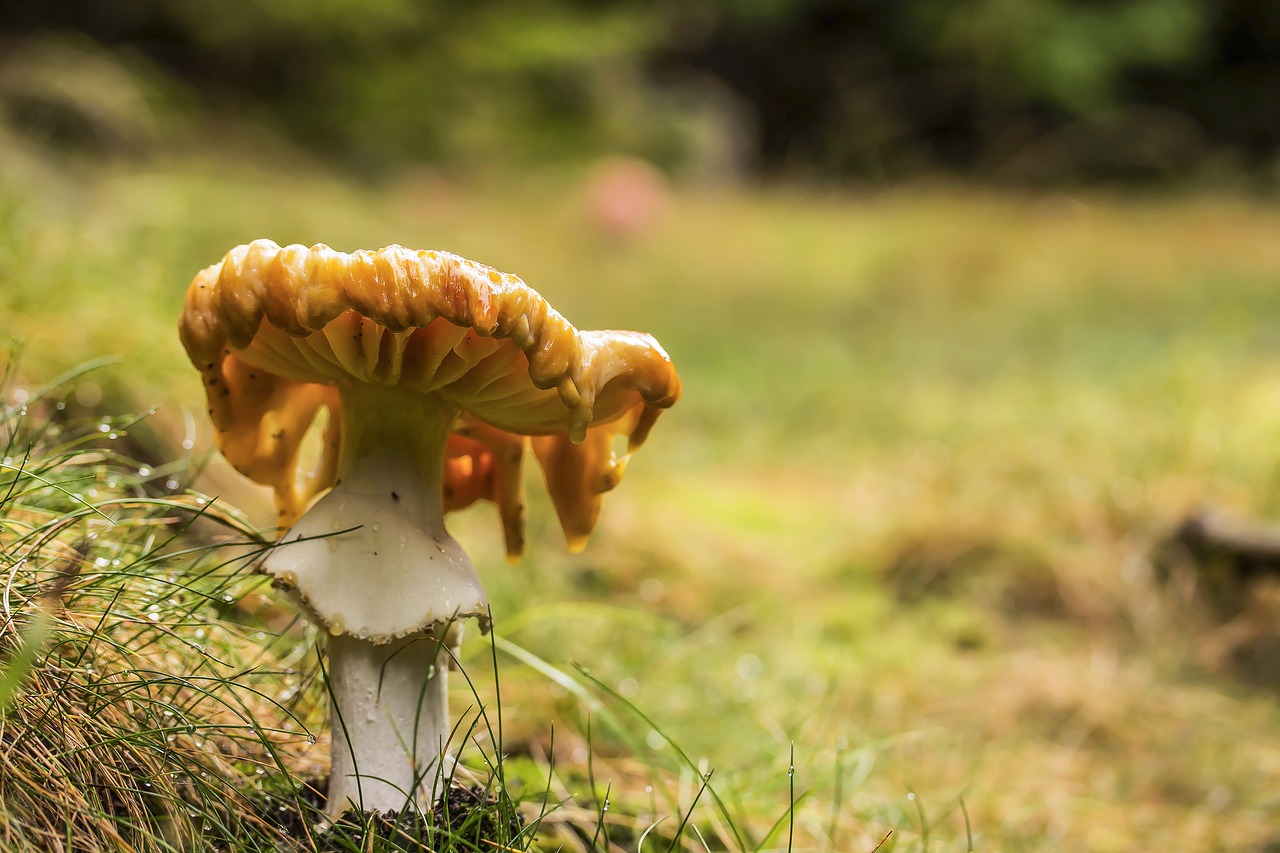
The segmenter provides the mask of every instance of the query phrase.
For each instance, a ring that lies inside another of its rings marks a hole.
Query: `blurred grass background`
[[[203,456],[212,445],[199,386],[174,332],[186,282],[233,245],[258,237],[351,249],[392,244],[448,249],[520,275],[577,325],[652,331],[677,361],[687,389],[606,503],[602,525],[584,556],[566,555],[536,482],[526,563],[506,569],[492,512],[476,507],[452,522],[487,577],[499,635],[571,675],[576,663],[642,710],[713,779],[741,826],[720,826],[702,799],[697,823],[717,847],[761,842],[797,792],[796,848],[870,851],[893,829],[883,849],[967,850],[966,812],[976,850],[1275,850],[1280,843],[1280,589],[1273,580],[1221,581],[1209,597],[1204,567],[1168,542],[1187,513],[1214,506],[1251,520],[1280,517],[1273,438],[1280,430],[1280,213],[1271,194],[1280,116],[1272,99],[1280,25],[1267,4],[1184,0],[858,3],[498,4],[483,9],[420,2],[175,4],[141,1],[0,10],[0,332],[25,340],[19,392],[89,358],[118,353],[122,363],[81,380],[71,402],[86,413],[158,410],[130,435],[143,462]],[[567,820],[594,826],[588,759],[621,827],[688,810],[701,784],[650,726],[630,718],[635,744],[612,731],[563,685],[508,657],[501,672],[509,772],[536,793],[553,757]],[[266,523],[265,498],[213,461],[203,487]],[[468,667],[484,672],[489,648],[472,641]],[[324,742],[296,749],[323,766]]]

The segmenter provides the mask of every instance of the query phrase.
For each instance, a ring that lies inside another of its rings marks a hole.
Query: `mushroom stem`
[[[391,387],[354,384],[340,388],[342,435],[336,482],[330,494],[353,492],[384,497],[417,522],[425,532],[438,539],[447,538],[444,522],[442,472],[447,439],[457,415],[456,409],[434,395],[422,395]]]
[[[449,762],[442,752],[449,734],[446,661],[438,659],[445,627],[462,616],[486,617],[487,597],[468,556],[443,526],[443,455],[456,411],[442,400],[382,386],[358,385],[340,388],[342,440],[335,486],[303,514],[265,561],[262,568],[291,590],[329,633],[332,751],[333,763],[327,812],[336,816],[353,805],[366,810],[399,810],[409,804],[428,809],[443,792],[441,769]]]
[[[448,656],[443,644],[457,640],[439,629],[379,646],[344,634],[329,640],[329,664],[331,701],[332,763],[326,812],[335,818],[352,806],[368,811],[399,811],[409,807],[428,808],[442,795],[450,764],[445,748],[450,734],[447,695]]]

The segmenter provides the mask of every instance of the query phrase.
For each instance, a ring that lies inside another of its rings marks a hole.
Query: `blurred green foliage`
[[[595,8],[555,2],[487,4],[479,9],[466,3],[381,0],[356,5],[346,0],[272,3],[244,0],[231,5],[176,4],[173,24],[215,68],[207,73],[222,97],[250,95],[259,118],[282,127],[321,149],[365,158],[456,160],[499,152],[516,159],[546,159],[562,148],[629,147],[651,150],[660,131],[639,87],[628,86],[627,75],[635,71],[635,58],[652,45],[653,16],[642,8]],[[645,121],[633,121],[629,111],[644,113]],[[634,95],[635,101],[614,97],[614,92]],[[627,128],[646,128],[628,139]]]
[[[981,85],[1012,101],[1038,99],[1075,114],[1110,106],[1124,96],[1120,87],[1127,71],[1139,66],[1171,67],[1193,59],[1206,30],[1206,6],[1193,0],[1130,0],[1108,3],[1083,3],[1066,0],[927,0],[913,5],[921,33],[938,56],[959,61],[975,69]]]
[[[672,165],[697,159],[688,147],[700,136],[689,128],[702,121],[696,100],[643,82],[641,61],[661,40],[661,19],[655,8],[640,3],[602,6],[556,2],[471,4],[414,0],[325,0],[317,3],[240,0],[217,4],[137,0],[109,12],[76,2],[53,9],[0,9],[0,31],[63,41],[69,32],[90,36],[115,51],[143,57],[187,83],[203,106],[281,131],[311,148],[373,169],[410,160],[463,162],[496,157],[519,164],[608,151],[629,151]]]
[[[84,0],[0,6],[0,64],[26,40],[90,39],[127,63],[145,60],[155,77],[183,81],[193,104],[275,129],[312,149],[373,172],[407,161],[529,165],[619,152],[645,157],[673,171],[703,176],[753,171],[891,178],[942,168],[1012,179],[1129,176],[1164,178],[1231,164],[1254,170],[1272,167],[1280,140],[1280,109],[1269,95],[1280,82],[1280,11],[1259,0],[792,0],[585,3],[572,0],[497,1],[477,6],[454,0],[232,0],[216,4],[182,0],[130,0],[108,6]]]

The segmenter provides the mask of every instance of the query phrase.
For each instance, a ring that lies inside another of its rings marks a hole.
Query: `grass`
[[[66,418],[157,408],[129,431],[130,453],[147,466],[202,455],[211,444],[197,385],[172,330],[187,280],[232,245],[258,236],[351,249],[394,242],[451,249],[520,274],[578,325],[652,330],[677,360],[687,389],[606,503],[602,527],[584,556],[566,555],[535,483],[526,564],[503,569],[496,519],[479,507],[452,522],[487,577],[497,638],[469,637],[461,658],[472,685],[457,690],[474,783],[501,787],[538,828],[515,842],[544,848],[882,850],[1264,850],[1280,841],[1280,722],[1274,681],[1259,680],[1280,610],[1264,582],[1237,613],[1209,613],[1187,583],[1159,584],[1153,554],[1186,511],[1214,504],[1254,518],[1280,515],[1272,437],[1280,433],[1280,214],[1266,201],[1219,197],[1023,196],[947,186],[829,196],[785,190],[677,190],[653,226],[622,241],[592,226],[574,174],[525,176],[506,185],[422,172],[385,186],[355,186],[312,165],[206,153],[131,165],[69,164],[16,148],[0,181],[0,309],[28,350],[6,400],[87,359],[114,353],[121,361],[66,385]],[[322,700],[316,680],[279,672],[314,668],[312,641],[295,625],[256,677],[262,693],[306,722]],[[121,677],[163,682],[211,665],[126,633],[162,627],[115,627]],[[228,646],[290,624],[286,606],[264,598],[219,630]],[[263,523],[265,500],[212,460],[200,487]],[[197,590],[186,564],[154,551],[128,577],[144,589],[158,576]],[[297,727],[267,771],[325,767],[324,739],[310,750]],[[498,706],[493,667],[500,668],[502,741],[474,714]],[[196,691],[215,724],[236,726],[234,711]],[[226,815],[225,786],[207,796],[207,813]],[[264,739],[246,734],[235,748],[257,756]],[[147,707],[188,707],[161,690]],[[213,573],[208,584],[247,584],[243,575]],[[220,817],[229,834],[256,832]]]
[[[21,399],[0,412],[0,564],[5,567],[0,641],[0,846],[13,851],[303,850],[365,850],[482,849],[480,838],[509,845],[524,831],[496,773],[492,791],[464,789],[422,826],[351,820],[326,829],[320,793],[310,789],[326,772],[311,754],[325,725],[316,633],[297,618],[284,620],[263,579],[247,573],[248,564],[270,546],[244,518],[172,478],[195,476],[196,471],[152,469],[124,452],[139,418],[77,418],[66,415],[76,382],[88,381],[91,369],[79,370],[32,391],[10,385],[19,362],[12,350],[1,359],[0,390]],[[496,744],[485,709],[477,707],[456,733],[464,758],[496,765],[474,736],[479,728]]]
[[[120,452],[133,418],[66,419],[66,384],[57,383],[24,394],[0,416],[4,459],[0,466],[0,554],[7,581],[4,588],[3,769],[0,795],[3,847],[14,850],[170,850],[201,837],[250,838],[259,830],[251,816],[237,809],[237,788],[255,778],[255,770],[280,767],[271,739],[287,732],[260,721],[300,722],[275,708],[262,689],[285,678],[285,673],[249,663],[243,628],[218,615],[241,593],[242,577],[229,570],[220,550],[193,543],[184,531],[200,522],[247,543],[248,526],[192,494],[152,497],[143,484],[157,473]],[[3,363],[10,380],[16,363],[11,354]]]

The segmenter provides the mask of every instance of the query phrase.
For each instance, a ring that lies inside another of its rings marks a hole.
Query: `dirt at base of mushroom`
[[[513,838],[524,828],[525,820],[518,810],[511,808],[504,833],[498,822],[498,801],[481,786],[451,786],[446,794],[428,814],[416,809],[381,812],[367,812],[360,816],[350,813],[333,823],[323,814],[328,778],[301,781],[296,799],[283,800],[251,792],[247,795],[251,808],[261,819],[298,844],[298,850],[331,851],[350,851],[354,842],[362,847],[374,839],[415,840],[421,842],[439,841],[440,832],[455,839],[463,828],[467,828],[466,840],[490,846],[502,837]],[[478,819],[472,817],[477,811],[483,815]]]

